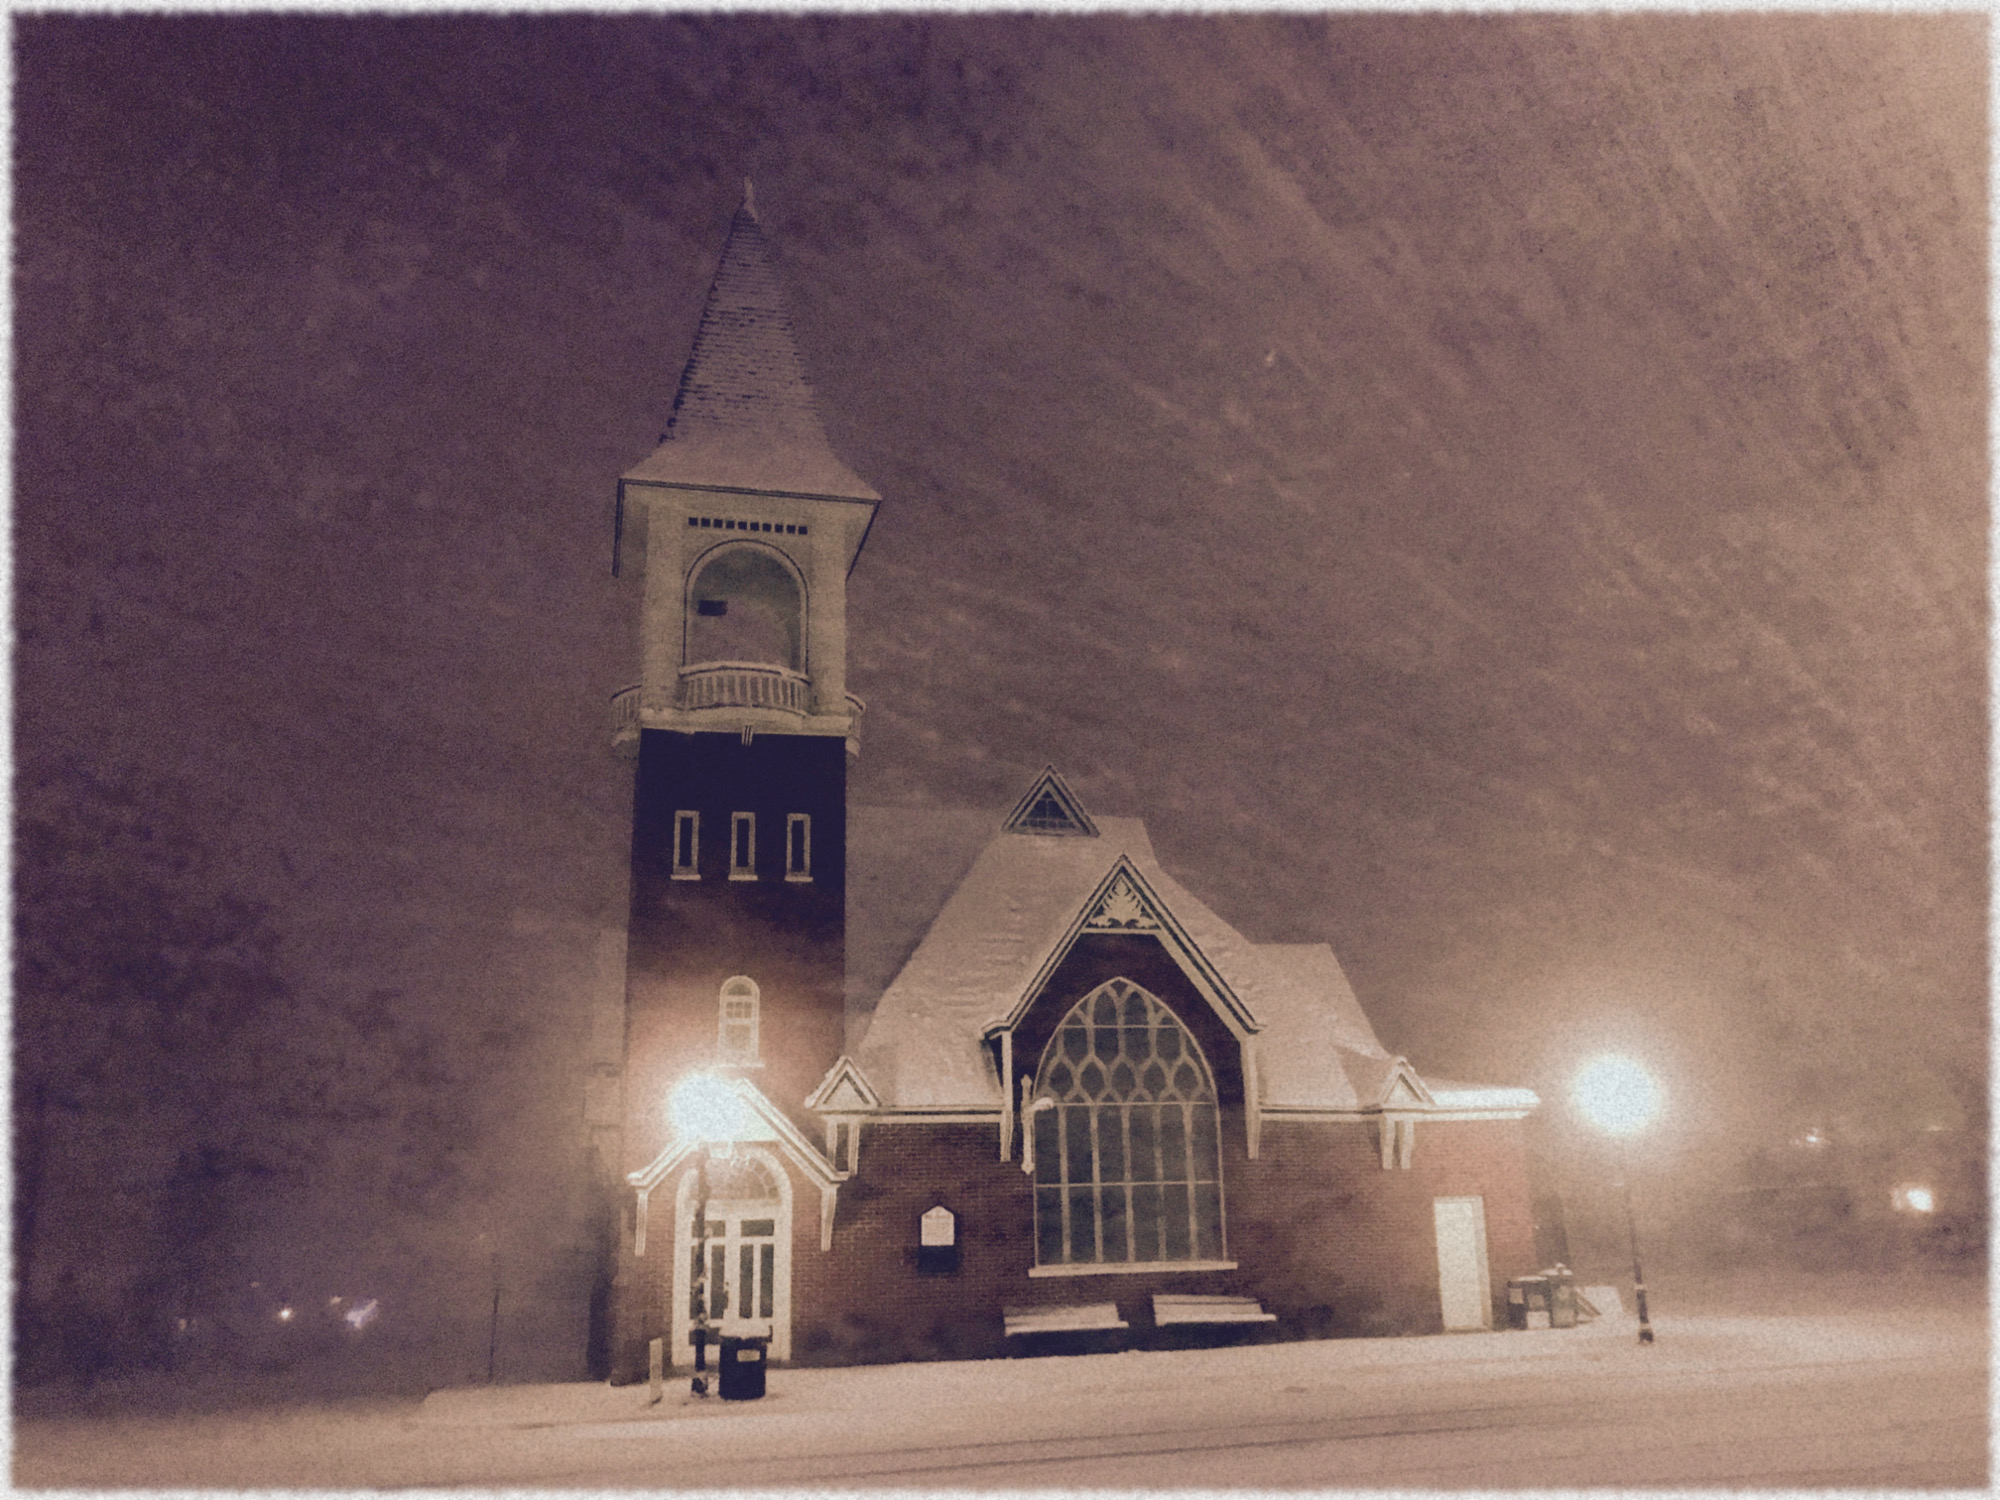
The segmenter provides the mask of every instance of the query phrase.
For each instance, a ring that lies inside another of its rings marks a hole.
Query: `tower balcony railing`
[[[811,711],[811,679],[790,669],[767,664],[736,662],[719,662],[687,666],[680,669],[677,707],[686,710],[718,708],[763,708],[804,715]]]
[[[640,685],[635,684],[614,694],[611,699],[612,727],[612,744],[614,749],[622,754],[636,754],[642,726]]]
[[[682,669],[678,706],[684,709],[723,707],[768,707],[805,715],[809,710],[809,680],[787,669],[744,663],[708,664]],[[613,748],[623,754],[636,755],[643,724],[640,685],[635,684],[614,694],[610,700]],[[851,747],[858,745],[859,721],[865,709],[864,701],[850,693],[845,695],[849,718],[848,739]],[[766,685],[752,685],[760,678]]]

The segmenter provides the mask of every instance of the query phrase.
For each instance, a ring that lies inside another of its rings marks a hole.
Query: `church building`
[[[651,1340],[684,1370],[696,1326],[769,1337],[772,1361],[835,1363],[1179,1344],[1213,1339],[1473,1330],[1495,1326],[1507,1279],[1534,1269],[1522,1122],[1538,1103],[1527,1089],[1445,1082],[1384,1050],[1328,946],[1251,943],[1158,863],[1140,820],[1092,814],[1053,767],[1024,787],[1011,813],[849,808],[846,766],[861,748],[863,704],[846,690],[846,587],[883,500],[828,447],[752,200],[736,213],[661,444],[620,480],[613,570],[642,577],[640,682],[614,699],[614,742],[635,770],[621,1042],[593,1091],[605,1191],[618,1206],[599,1356],[615,1381],[644,1378]]]

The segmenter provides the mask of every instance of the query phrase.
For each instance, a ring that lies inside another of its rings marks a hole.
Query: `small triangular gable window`
[[[1004,825],[1005,832],[1050,835],[1097,836],[1097,829],[1076,797],[1053,767],[1048,767],[1016,806]]]

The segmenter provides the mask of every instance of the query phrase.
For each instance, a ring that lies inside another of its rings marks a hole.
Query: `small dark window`
[[[672,853],[672,878],[686,880],[698,878],[699,816],[697,811],[682,810],[676,812]]]
[[[729,876],[733,880],[755,880],[755,814],[747,812],[737,812],[732,815],[730,850],[731,854]]]
[[[727,615],[727,599],[699,599],[697,603],[697,615],[705,617],[720,617]]]

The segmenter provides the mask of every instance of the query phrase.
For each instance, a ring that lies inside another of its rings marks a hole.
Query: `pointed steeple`
[[[1052,765],[1046,767],[1035,783],[1017,804],[1002,827],[1009,833],[1098,837],[1098,831],[1079,801]]]
[[[834,456],[825,434],[757,212],[752,186],[746,179],[744,199],[734,217],[687,365],[682,373],[665,439],[657,450],[626,477],[692,487],[877,500],[881,497]]]

